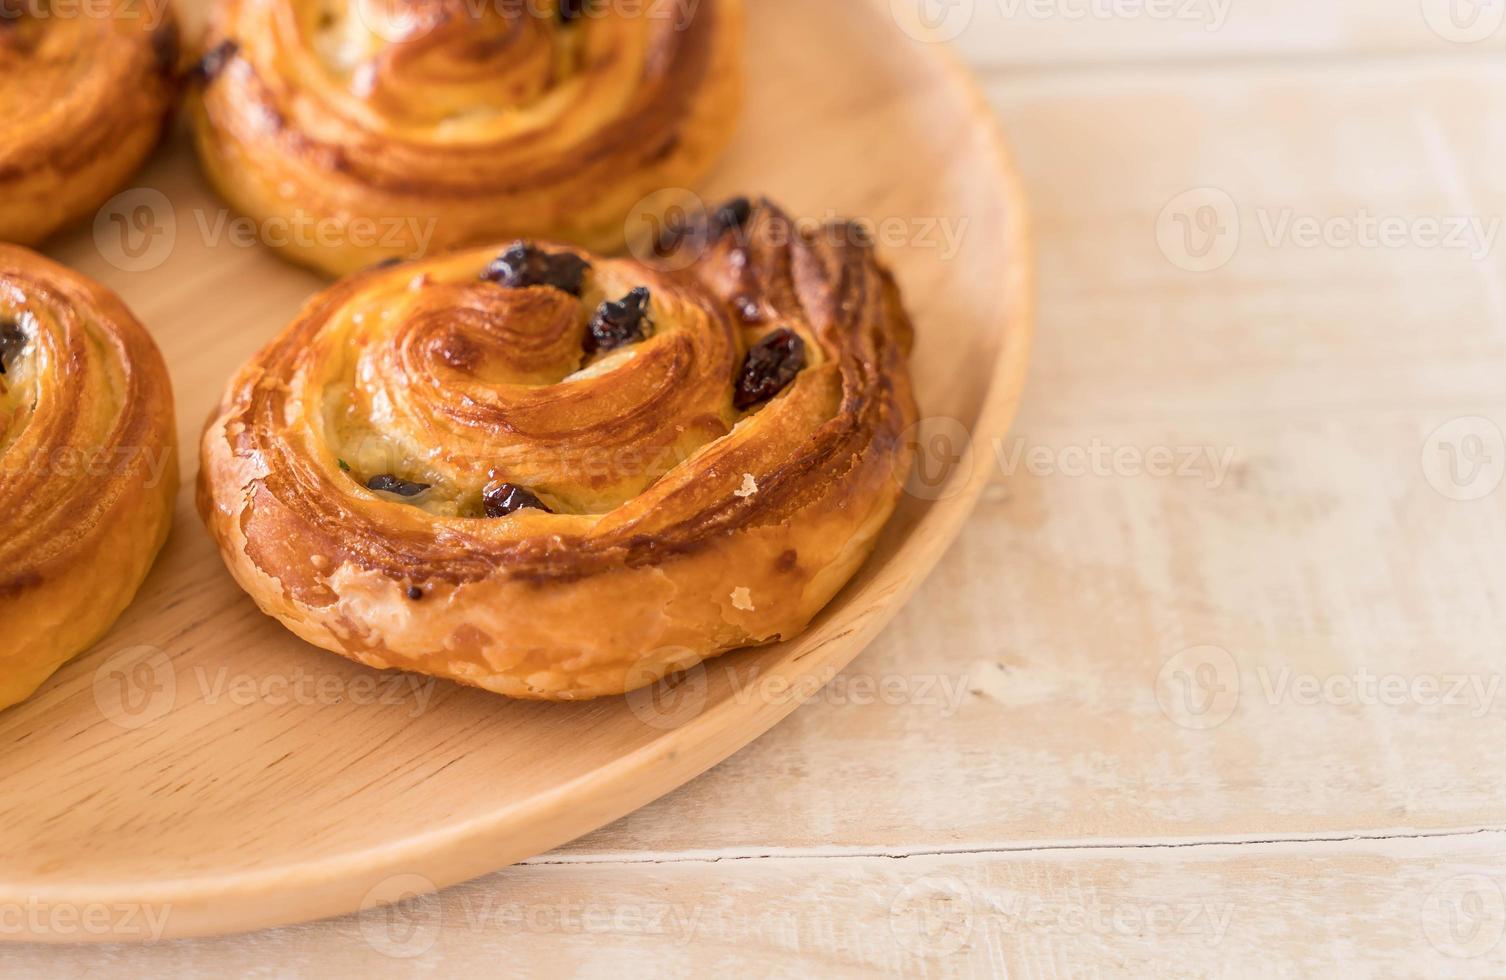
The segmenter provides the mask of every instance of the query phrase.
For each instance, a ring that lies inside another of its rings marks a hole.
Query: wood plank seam
[[[727,861],[834,859],[903,859],[915,857],[986,856],[1054,852],[1113,852],[1166,849],[1228,848],[1322,844],[1342,845],[1397,841],[1430,841],[1485,836],[1501,836],[1506,844],[1506,827],[1480,827],[1440,831],[1303,835],[1274,835],[1243,838],[1213,838],[1189,840],[1137,841],[1088,840],[1067,842],[1000,843],[951,847],[900,848],[799,848],[781,849],[663,852],[656,854],[610,853],[546,855],[519,862],[529,866],[629,865],[644,864],[719,863]]]

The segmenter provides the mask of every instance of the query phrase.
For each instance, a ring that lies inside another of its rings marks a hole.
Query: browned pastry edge
[[[180,52],[178,21],[171,5],[164,5],[162,23],[131,15],[117,4],[109,18],[91,15],[32,19],[25,16],[0,30],[0,70],[25,76],[26,86],[6,94],[0,106],[0,239],[30,246],[89,217],[128,182],[160,140],[176,94]],[[48,32],[60,33],[49,41]]]
[[[20,329],[25,352],[9,362],[4,403],[4,452],[0,456],[0,499],[7,500],[0,550],[0,607],[9,639],[0,660],[0,708],[25,698],[61,665],[95,641],[125,609],[149,569],[170,528],[178,478],[173,401],[165,363],[149,335],[111,291],[20,246],[0,245],[0,308],[6,309],[6,330]]]
[[[574,103],[550,92],[494,115],[466,138],[436,135],[441,126],[416,123],[402,110],[468,72],[540,73],[525,54],[513,70],[481,59],[474,6],[447,0],[409,0],[420,10],[445,9],[441,26],[388,44],[353,72],[375,91],[359,97],[357,81],[322,67],[316,85],[288,75],[287,64],[305,66],[319,58],[307,38],[293,33],[302,7],[292,0],[220,0],[206,48],[210,71],[201,73],[186,97],[201,162],[210,182],[234,207],[256,219],[306,230],[296,235],[268,235],[268,242],[293,261],[333,274],[347,274],[388,257],[409,259],[451,248],[516,238],[557,239],[607,253],[623,246],[629,216],[655,214],[669,203],[660,191],[697,184],[732,138],[741,105],[742,0],[699,0],[688,23],[652,33],[640,77],[617,78],[627,51],[597,54],[578,69]],[[639,38],[614,16],[571,29],[597,31],[626,46]],[[513,36],[496,37],[498,59],[512,53]],[[503,78],[489,78],[490,90],[505,87]]]
[[[730,649],[795,636],[857,570],[897,502],[912,453],[902,436],[917,417],[905,362],[912,332],[892,279],[865,244],[839,228],[804,234],[779,210],[765,204],[750,218],[748,234],[724,235],[686,272],[665,275],[624,260],[593,260],[597,277],[648,282],[672,295],[654,312],[662,321],[632,362],[591,383],[604,400],[633,387],[635,369],[656,370],[656,351],[679,345],[681,327],[712,332],[736,322],[737,359],[709,362],[733,426],[607,512],[556,514],[527,509],[499,519],[439,516],[364,488],[323,440],[324,383],[357,363],[415,365],[412,356],[389,357],[381,338],[350,348],[356,305],[393,309],[400,289],[443,290],[458,277],[473,277],[498,251],[490,248],[349,277],[310,301],[291,325],[237,374],[203,436],[198,506],[234,577],[259,605],[309,642],[373,666],[405,668],[469,683],[516,697],[570,699],[621,693]],[[785,390],[745,415],[731,410],[734,367],[749,342],[781,326],[797,331],[811,348],[812,362]],[[429,375],[403,374],[392,390],[435,392],[421,422],[399,417],[388,423],[446,446],[476,435],[441,423],[463,395],[434,387]],[[564,397],[568,384],[502,386],[514,409],[536,397]],[[499,447],[520,439],[505,410],[486,422]],[[670,427],[678,403],[662,392],[645,408]],[[465,359],[460,375],[445,375],[472,401],[481,396],[464,383]],[[390,336],[423,347],[399,324]],[[493,322],[485,331],[524,330]]]

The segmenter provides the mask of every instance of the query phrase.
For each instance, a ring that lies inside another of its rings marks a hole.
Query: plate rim
[[[381,884],[398,877],[418,878],[433,889],[406,890],[401,897],[447,888],[507,868],[585,835],[677,789],[764,735],[805,701],[794,697],[722,703],[633,751],[552,788],[462,822],[298,864],[157,880],[140,884],[52,885],[0,880],[0,902],[54,906],[130,905],[169,908],[166,927],[159,938],[109,932],[68,935],[0,932],[0,945],[12,942],[72,945],[234,935],[350,914],[390,903],[371,899]],[[976,120],[1006,210],[1001,237],[1009,260],[1001,280],[1000,346],[971,433],[975,448],[1007,434],[1023,392],[1035,327],[1035,253],[1024,187],[999,119],[977,79],[952,47],[891,2],[892,16],[909,20],[903,31],[929,53]],[[856,612],[853,628],[822,645],[834,652],[810,661],[811,651],[775,663],[770,671],[796,678],[847,667],[914,596],[971,515],[989,479],[989,467],[975,465],[960,489],[926,511],[899,547],[847,603],[889,588],[895,593],[868,612]],[[296,886],[303,894],[297,901],[267,902]],[[923,576],[902,576],[897,569],[924,566]],[[583,799],[594,807],[571,807]]]

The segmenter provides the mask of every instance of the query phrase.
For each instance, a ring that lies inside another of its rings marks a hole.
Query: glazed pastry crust
[[[179,30],[170,5],[112,3],[105,15],[87,4],[78,5],[81,16],[21,16],[0,26],[0,151],[0,240],[31,245],[91,215],[128,181],[158,142],[175,96]],[[160,10],[160,23],[150,14]]]
[[[556,0],[320,0],[219,0],[206,48],[214,68],[187,93],[200,159],[210,181],[233,206],[264,224],[266,241],[297,262],[338,276],[387,258],[414,258],[456,246],[521,238],[560,239],[603,252],[621,249],[628,220],[651,221],[675,201],[661,190],[692,185],[707,172],[733,134],[741,97],[742,0],[699,0],[694,4],[599,0],[599,10],[567,24],[558,19]]]
[[[0,547],[0,611],[9,637],[0,658],[0,709],[23,700],[60,666],[97,640],[128,605],[168,534],[178,482],[172,395],[164,362],[149,335],[111,291],[21,247],[0,244],[0,343],[6,367],[0,399],[0,497],[6,501]]]
[[[477,278],[498,248],[364,272],[314,297],[286,330],[238,372],[203,436],[198,506],[233,576],[260,607],[309,642],[374,667],[396,667],[449,678],[518,698],[575,699],[623,693],[728,650],[796,636],[857,570],[895,507],[912,457],[904,433],[916,420],[906,362],[912,332],[892,280],[864,243],[842,226],[804,235],[776,208],[757,208],[746,231],[724,236],[685,270],[665,273],[629,260],[592,259],[581,297],[544,286],[509,289]],[[794,330],[806,344],[806,367],[772,399],[743,412],[734,407],[734,384],[750,344],[778,329]],[[591,310],[637,286],[649,287],[652,329],[646,339],[591,360],[580,350]],[[491,519],[479,513],[482,491],[498,478],[533,490],[554,512],[529,508]],[[410,500],[366,489],[370,477],[386,473],[433,487]]]

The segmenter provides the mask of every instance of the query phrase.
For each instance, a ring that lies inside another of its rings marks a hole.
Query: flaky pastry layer
[[[59,229],[90,217],[129,180],[158,141],[175,94],[178,63],[178,27],[170,4],[78,4],[54,10],[43,0],[19,4],[0,25],[0,209],[0,240],[29,245],[37,244]]]
[[[416,670],[522,698],[575,699],[622,693],[731,649],[795,636],[858,569],[895,506],[912,456],[904,434],[916,417],[906,362],[912,331],[893,282],[862,237],[844,225],[805,231],[767,204],[710,236],[702,254],[678,272],[598,257],[560,244],[539,248],[590,263],[576,296],[568,288],[492,281],[498,247],[372,270],[343,280],[310,301],[291,325],[237,373],[203,435],[198,506],[233,576],[261,608],[311,643],[372,666]],[[600,350],[602,317],[619,298],[647,289],[640,334]]]
[[[622,246],[628,220],[653,220],[673,200],[659,191],[692,184],[706,172],[731,137],[739,110],[742,0],[698,0],[694,4],[606,0],[571,0],[562,6],[580,11],[567,17],[556,0],[219,0],[204,62],[188,96],[203,168],[225,198],[266,227],[265,240],[295,261],[336,275],[351,272],[388,256],[409,259],[457,246],[517,237],[561,239],[606,252]]]
[[[96,641],[128,605],[169,533],[178,480],[173,402],[166,367],[149,335],[111,291],[22,247],[0,244],[0,498],[7,502],[0,518],[0,613],[8,636],[0,656],[0,709],[25,699],[60,666]]]

